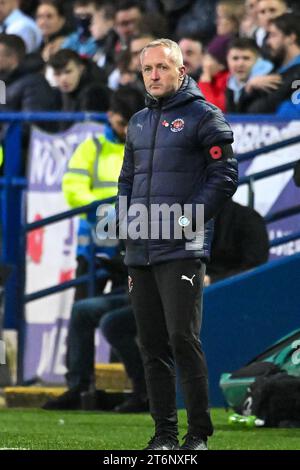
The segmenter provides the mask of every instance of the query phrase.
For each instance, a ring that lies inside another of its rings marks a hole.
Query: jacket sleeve
[[[197,188],[192,196],[193,212],[193,216],[195,216],[195,208],[196,204],[204,204],[204,221],[207,222],[216,215],[223,205],[236,191],[238,184],[238,173],[237,160],[234,158],[231,146],[233,139],[233,134],[229,125],[226,121],[221,112],[214,110],[208,110],[204,118],[200,123],[198,129],[198,139],[201,150],[200,150],[205,159],[205,173],[204,182]],[[211,152],[214,146],[224,147],[228,150],[218,159],[213,158]]]
[[[118,192],[116,204],[116,221],[117,231],[119,232],[121,221],[123,217],[127,216],[127,211],[129,207],[130,203],[133,182],[134,176],[134,165],[133,152],[132,145],[130,139],[130,129],[128,129],[127,137],[126,140],[124,158],[122,167],[118,182]]]
[[[89,204],[96,200],[91,188],[92,188],[93,162],[94,163],[96,152],[95,144],[92,139],[88,139],[77,147],[69,162],[66,172],[63,177],[62,186],[63,193],[66,200],[69,205],[74,208]]]

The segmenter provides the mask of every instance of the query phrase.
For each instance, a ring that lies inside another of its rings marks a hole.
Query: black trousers
[[[145,371],[151,414],[155,423],[156,433],[177,436],[176,381],[176,366],[179,374],[187,412],[189,433],[205,438],[213,433],[213,429],[208,408],[208,386],[206,362],[199,338],[202,318],[202,305],[203,283],[205,272],[205,266],[200,259],[181,259],[146,267],[129,267],[129,280],[130,294],[137,325],[138,334]]]

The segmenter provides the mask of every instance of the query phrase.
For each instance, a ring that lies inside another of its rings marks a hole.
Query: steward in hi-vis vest
[[[112,93],[110,100],[110,108],[108,114],[109,125],[106,125],[104,135],[88,139],[79,145],[69,161],[67,169],[63,178],[62,187],[65,199],[72,208],[84,206],[98,200],[103,200],[117,195],[118,178],[122,167],[126,135],[128,123],[131,116],[144,106],[144,100],[141,92],[129,86],[124,87]],[[87,261],[89,254],[89,248],[92,241],[92,232],[96,219],[96,211],[92,214],[80,217],[77,253],[78,263],[77,276],[87,272]],[[106,257],[113,257],[116,252],[116,246],[104,246],[99,244],[96,250],[99,255]],[[76,300],[84,296],[76,294]]]

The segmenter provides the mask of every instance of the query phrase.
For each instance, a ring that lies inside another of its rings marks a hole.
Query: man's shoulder
[[[29,16],[25,14],[25,13],[18,9],[16,9],[9,15],[8,19],[9,23],[8,28],[10,30],[17,30],[21,28],[31,28],[39,31],[39,29],[35,21]]]
[[[44,83],[45,78],[40,73],[34,72],[24,72],[24,74],[21,72],[12,79],[8,86],[12,89],[16,89],[21,88],[23,92],[28,86],[32,86],[33,85],[35,86],[41,82]]]
[[[220,109],[211,103],[203,99],[199,99],[192,102],[188,109],[187,113],[197,125],[197,129],[201,129],[201,135],[211,136],[222,133],[224,134],[224,138],[231,140],[232,135],[232,131],[229,124],[226,119],[224,115]]]
[[[205,116],[206,115],[212,115],[210,116],[218,115],[222,115],[223,117],[223,114],[219,108],[213,104],[209,102],[204,99],[199,99],[192,102],[189,108],[191,113],[192,112],[197,112],[197,116],[201,115]]]
[[[297,76],[296,79],[300,73],[300,63],[296,63],[288,68],[279,75],[281,75],[283,80],[288,79],[291,77],[293,77]]]
[[[131,117],[130,122],[134,122],[134,123],[138,122],[138,120],[143,118],[148,114],[149,110],[150,109],[146,107],[137,112]]]
[[[129,127],[128,131],[131,132],[131,130],[135,128],[139,123],[143,128],[144,120],[145,120],[148,113],[149,113],[149,109],[147,108],[143,108],[143,109],[135,113],[130,119],[129,123]]]

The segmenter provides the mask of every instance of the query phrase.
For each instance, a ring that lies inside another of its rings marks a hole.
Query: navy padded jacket
[[[148,95],[146,103],[147,107],[134,115],[130,121],[126,141],[124,161],[119,179],[119,187],[118,196],[127,196],[127,210],[133,204],[143,204],[149,211],[151,204],[192,204],[193,210],[196,204],[204,204],[205,223],[204,242],[194,239],[195,247],[187,250],[186,239],[150,239],[127,239],[125,262],[128,266],[145,266],[180,258],[208,258],[212,233],[212,219],[222,207],[226,200],[232,196],[236,190],[238,182],[237,160],[232,156],[213,159],[208,149],[219,144],[231,144],[233,140],[233,133],[219,109],[205,100],[194,80],[186,76],[180,89],[170,97],[157,100]],[[151,222],[150,217],[147,223],[151,235]]]

